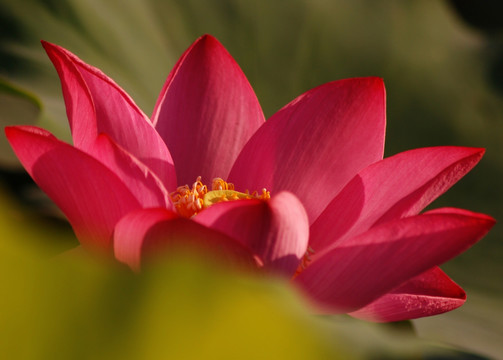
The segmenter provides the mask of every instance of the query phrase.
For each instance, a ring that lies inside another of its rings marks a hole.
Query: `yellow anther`
[[[234,190],[234,186],[232,183],[228,183],[222,179],[220,178],[214,178],[212,182],[212,190]]]
[[[212,182],[211,191],[208,191],[208,187],[204,184],[199,176],[190,188],[188,185],[180,186],[175,191],[170,194],[171,199],[176,210],[180,216],[190,218],[206,208],[216,203],[224,201],[230,201],[244,199],[256,199],[265,200],[270,199],[270,194],[266,189],[262,189],[260,194],[255,190],[251,195],[247,189],[244,193],[234,190],[234,185],[225,181],[220,178],[215,178]]]
[[[196,181],[192,185],[192,189],[187,185],[179,186],[176,191],[170,194],[171,199],[175,208],[180,215],[188,218],[196,214],[203,209],[204,204],[203,199],[204,195],[208,192],[207,186],[203,184],[199,176]]]

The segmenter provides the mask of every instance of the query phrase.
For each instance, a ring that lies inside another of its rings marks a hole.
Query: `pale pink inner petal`
[[[251,136],[264,122],[264,117],[257,99],[248,81],[237,64],[221,44],[213,36],[205,35],[197,40],[184,54],[170,74],[160,95],[153,116],[152,121],[169,148],[175,162],[179,184],[190,184],[200,175],[204,181],[210,181],[216,177],[226,178],[239,152]]]
[[[301,260],[306,253],[309,235],[309,229],[307,216],[300,201],[292,194],[287,192],[280,192],[269,201],[253,200],[243,200],[218,203],[199,213],[194,219],[195,221],[225,234],[239,241],[249,247],[260,257],[264,264],[264,268],[268,271],[291,277],[299,265]]]
[[[256,258],[250,249],[226,235],[208,228],[188,219],[180,218],[175,214],[165,209],[143,209],[126,215],[117,225],[114,234],[114,247],[116,258],[120,261],[126,263],[133,269],[138,271],[144,266],[145,261],[154,261],[158,258],[164,258],[173,255],[180,255],[180,252],[192,255],[201,255],[206,259],[225,266],[234,266],[255,269],[259,266]]]
[[[253,136],[240,154],[229,175],[229,180],[241,189],[255,189],[264,187],[274,193],[283,190],[293,192],[304,204],[311,224],[340,190],[358,171],[372,163],[381,159],[383,155],[385,124],[385,91],[381,78],[360,78],[336,81],[322,85],[303,94],[272,116]]]

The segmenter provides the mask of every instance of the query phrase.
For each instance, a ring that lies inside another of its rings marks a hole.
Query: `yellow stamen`
[[[212,182],[212,191],[219,190],[234,190],[234,184],[230,183],[228,183],[222,179],[220,178],[214,178]]]
[[[260,194],[255,190],[251,195],[247,189],[244,193],[234,190],[234,185],[225,181],[219,177],[212,180],[212,188],[209,192],[207,186],[203,184],[200,175],[190,188],[188,185],[181,186],[175,191],[170,194],[174,206],[180,216],[190,218],[206,208],[216,203],[223,201],[230,201],[244,199],[256,199],[265,200],[270,199],[270,193],[266,189],[262,189]]]

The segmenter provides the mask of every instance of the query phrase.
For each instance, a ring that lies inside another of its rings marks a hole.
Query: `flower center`
[[[211,191],[201,180],[201,176],[199,176],[190,188],[188,185],[180,186],[173,192],[169,194],[174,206],[180,216],[190,218],[206,208],[216,203],[223,201],[230,201],[244,199],[255,199],[266,200],[270,198],[270,192],[263,188],[260,193],[256,191],[250,194],[248,190],[244,192],[239,192],[234,190],[234,185],[225,181],[220,178],[214,178],[212,182]]]

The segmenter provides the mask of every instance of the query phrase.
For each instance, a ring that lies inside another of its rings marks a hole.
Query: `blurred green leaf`
[[[165,358],[188,359],[230,359],[283,358],[287,356],[294,359],[317,358],[346,359],[357,358],[337,339],[326,339],[321,336],[321,331],[309,317],[304,307],[286,287],[278,283],[225,272],[196,259],[178,257],[138,275],[117,264],[95,258],[82,251],[73,251],[54,257],[48,255],[50,233],[38,231],[37,227],[28,227],[5,196],[0,197],[0,283],[2,295],[0,299],[0,347],[3,358],[14,359],[154,359]]]
[[[460,309],[444,315],[431,318],[420,319],[413,321],[419,336],[428,339],[440,340],[461,349],[495,359],[499,359],[503,353],[503,347],[501,340],[503,337],[503,328],[501,325],[503,321],[503,312],[502,299],[476,290],[466,289],[468,293],[467,303]]]
[[[14,86],[6,81],[0,78],[0,125],[2,129],[6,126],[11,125],[31,125],[35,124],[40,114],[42,106],[39,100],[32,94]],[[19,163],[8,143],[4,135],[0,139],[0,164],[4,166],[17,167]]]
[[[128,271],[108,268],[87,259],[41,261],[30,253],[15,255],[16,263],[5,263],[2,255],[2,285],[4,295],[0,301],[3,311],[1,316],[2,328],[0,340],[3,356],[14,359],[151,359],[165,358],[188,359],[230,359],[283,358],[287,356],[294,359],[317,358],[349,359],[356,358],[335,339],[331,343],[319,336],[320,332],[295,305],[289,293],[279,291],[273,286],[216,272],[193,261],[170,262],[167,266],[152,273],[136,277]],[[12,256],[12,251],[2,254]]]
[[[255,276],[218,267],[192,256],[172,256],[150,267],[141,274],[134,274],[128,269],[108,260],[96,258],[79,248],[56,256],[51,255],[52,237],[67,235],[44,231],[38,226],[26,227],[27,220],[5,196],[0,194],[0,309],[0,348],[5,359],[282,359],[416,359],[419,354],[456,354],[450,349],[417,339],[410,330],[368,323],[343,316],[320,317],[311,314],[312,309],[283,281]]]
[[[13,83],[38,95],[44,105],[44,114],[39,125],[48,129],[60,137],[69,140],[69,134],[63,100],[57,75],[40,44],[41,39],[56,43],[69,49],[87,62],[102,69],[128,91],[138,105],[148,114],[153,108],[156,98],[169,71],[181,49],[173,57],[171,49],[172,38],[159,27],[159,23],[151,21],[156,16],[148,2],[113,0],[104,1],[94,0],[84,2],[77,0],[58,1],[44,0],[26,0],[21,2],[14,0],[0,0],[0,13],[12,26],[5,29],[0,39],[0,55],[4,54],[3,61],[0,65],[0,74]],[[183,45],[187,46],[193,39],[186,39]]]

